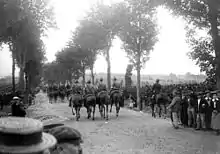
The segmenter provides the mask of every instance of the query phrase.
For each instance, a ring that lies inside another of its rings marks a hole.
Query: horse
[[[97,95],[97,104],[99,105],[99,109],[101,117],[105,119],[105,117],[107,121],[108,119],[108,109],[110,100],[109,97],[108,92],[103,90],[104,91],[100,91]]]
[[[75,114],[73,110],[74,109],[75,109],[76,115],[76,121],[78,121],[80,117],[80,110],[83,104],[83,99],[82,95],[75,93],[77,94],[72,94],[70,97],[69,102],[70,100],[70,106],[72,110],[72,113],[74,116]]]
[[[166,107],[167,103],[171,102],[171,98],[165,93],[161,93],[156,95],[154,94],[152,95],[151,100],[151,101],[152,117],[156,118],[155,110],[156,108],[157,113],[158,111],[159,116],[160,118],[162,114],[162,110],[164,110],[164,115],[166,115],[167,111],[166,112]]]
[[[95,120],[95,114],[96,102],[96,98],[95,94],[86,94],[84,97],[84,106],[85,106],[87,110],[88,116],[87,118],[90,119],[91,117],[91,112],[93,114],[92,119],[93,120]]]
[[[121,92],[118,90],[113,90],[112,93],[111,101],[111,105],[110,112],[112,112],[112,108],[113,104],[115,104],[116,110],[116,117],[118,117],[120,109],[121,103],[122,105],[123,98]]]

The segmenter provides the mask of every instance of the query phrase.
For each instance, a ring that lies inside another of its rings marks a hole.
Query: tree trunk
[[[84,88],[85,86],[85,67],[83,65],[83,77],[82,84]]]
[[[15,57],[13,51],[12,52],[12,90],[14,96],[15,94],[15,90],[16,92],[15,85]]]
[[[19,76],[19,90],[24,91],[25,90],[25,86],[24,75],[24,71],[21,67],[20,69]]]
[[[107,87],[109,91],[111,87],[111,68],[110,55],[109,51],[111,46],[109,47],[108,47],[106,55],[107,67]]]
[[[90,70],[91,70],[91,74],[92,82],[93,86],[95,83],[94,79],[95,81],[94,76],[94,70],[93,65]]]
[[[211,26],[211,31],[212,37],[214,44],[215,53],[216,57],[216,73],[217,85],[217,89],[220,89],[220,46],[219,41],[220,43],[220,37],[218,33],[219,33],[218,28],[218,9],[214,3],[212,2],[214,1],[208,1],[209,9],[209,19]]]
[[[28,90],[28,86],[29,82],[28,84],[28,77],[26,73],[25,76],[25,87],[24,100],[24,104],[28,104],[28,94],[29,96]],[[24,75],[24,74],[23,73],[23,75]]]
[[[140,96],[140,79],[141,81],[140,76],[140,62],[137,67],[137,82],[136,87],[137,85],[136,89],[137,87],[137,101],[138,109],[141,110],[142,110],[142,106]]]

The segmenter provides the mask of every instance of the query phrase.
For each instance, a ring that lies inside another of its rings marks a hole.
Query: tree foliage
[[[151,8],[149,4],[144,1],[138,0],[140,1],[132,1],[128,0],[128,8],[126,16],[127,16],[125,21],[124,19],[122,25],[122,29],[120,32],[120,37],[123,42],[123,46],[125,50],[127,53],[129,59],[137,70],[137,66],[142,67],[149,58],[149,54],[151,50],[152,51],[154,46],[157,41],[157,27],[155,23],[153,15],[154,9]]]
[[[184,17],[187,22],[198,28],[207,30],[211,38],[207,37],[208,38],[203,38],[196,41],[196,40],[192,40],[194,45],[194,50],[192,50],[192,54],[191,54],[194,59],[197,59],[197,63],[201,68],[201,70],[204,70],[207,74],[209,76],[215,75],[215,76],[217,83],[217,87],[220,88],[220,43],[219,45],[220,39],[219,33],[220,21],[219,23],[220,15],[220,1],[214,0],[165,0],[166,5],[174,11],[172,12],[176,15],[180,15]],[[214,50],[214,56],[210,56],[212,50],[213,52]],[[201,48],[201,51],[196,50]],[[196,48],[195,50],[195,45],[197,46]],[[209,45],[206,44],[208,43]]]
[[[46,35],[46,31],[50,28],[55,28],[56,26],[54,18],[53,9],[49,4],[48,0],[35,1],[29,0],[4,0],[0,2],[0,16],[1,20],[0,25],[0,41],[9,44],[13,57],[17,64],[20,69],[20,78],[22,82],[24,79],[24,75],[25,73],[26,85],[26,91],[32,87],[36,86],[40,81],[40,77],[42,65],[45,59],[45,53],[44,44],[41,38]],[[24,84],[20,82],[20,86]]]

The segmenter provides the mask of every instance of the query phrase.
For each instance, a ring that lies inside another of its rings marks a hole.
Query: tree
[[[201,37],[197,38],[195,37],[195,33],[194,31],[193,35],[188,36],[188,43],[189,43],[191,48],[191,52],[189,52],[189,56],[192,60],[196,61],[196,64],[199,65],[201,72],[205,72],[207,76],[206,80],[207,84],[210,84],[214,86],[215,87],[217,87],[213,85],[216,85],[216,69],[215,60],[216,60],[213,43],[211,36],[207,34],[207,36],[205,37]]]
[[[120,3],[112,4],[111,6],[107,5],[105,5],[101,2],[96,4],[91,10],[86,17],[89,21],[93,21],[94,22],[100,27],[98,32],[97,33],[102,35],[103,47],[103,48],[99,50],[102,50],[102,54],[105,56],[107,64],[107,86],[109,90],[111,86],[111,69],[110,54],[109,52],[112,45],[112,42],[120,29],[120,26],[119,21],[124,18],[120,15],[123,15],[125,12],[125,7],[124,3]]]
[[[77,46],[87,55],[83,56],[87,59],[83,60],[86,61],[86,65],[87,65],[91,72],[92,82],[93,85],[94,83],[94,64],[97,56],[100,51],[101,50],[105,48],[105,31],[99,25],[92,21],[89,21],[88,19],[84,19],[80,21],[80,25],[78,26],[76,30],[73,34],[71,40],[75,46]]]
[[[140,73],[141,69],[145,63],[149,58],[149,53],[152,51],[155,44],[157,40],[157,30],[156,25],[153,19],[154,19],[154,9],[147,1],[139,0],[134,1],[132,0],[126,0],[127,4],[127,11],[126,17],[123,18],[126,19],[121,21],[122,28],[120,32],[120,37],[123,42],[123,46],[125,50],[127,53],[128,57],[136,70],[137,70],[137,102],[140,109],[141,109],[140,96]]]
[[[63,67],[63,71],[67,72],[63,74],[66,74],[67,76],[66,75],[65,80],[67,80],[71,81],[73,74],[75,74],[75,78],[80,77],[83,71],[83,67],[81,61],[86,55],[86,54],[80,52],[79,48],[72,46],[67,46],[67,47],[62,50],[62,51],[57,53],[56,55],[56,59],[57,63]]]
[[[220,8],[219,10],[220,5],[220,1],[216,0],[165,0],[165,4],[171,9],[172,9],[174,14],[184,16],[187,22],[192,24],[197,27],[204,29],[205,29],[210,33],[214,51],[215,55],[215,62],[214,60],[216,78],[217,82],[217,88],[220,89],[220,46],[219,42],[220,42],[219,30],[220,22],[219,23],[220,15]]]
[[[30,0],[26,1],[20,0],[6,0],[0,2],[1,13],[0,14],[1,19],[0,26],[0,42],[3,42],[9,44],[10,49],[13,53],[13,59],[15,59],[21,70],[20,79],[23,80],[23,73],[25,68],[25,64],[29,61],[25,59],[27,59],[27,55],[39,55],[37,54],[32,54],[36,51],[41,51],[38,49],[43,49],[38,45],[43,45],[38,43],[41,39],[42,36],[46,34],[46,30],[51,27],[55,27],[56,26],[53,14],[53,8],[48,5],[49,1],[45,0],[41,1],[34,1]],[[32,45],[37,42],[37,45]],[[33,49],[34,46],[37,49]],[[45,53],[42,50],[41,53]],[[39,59],[36,56],[35,59]]]

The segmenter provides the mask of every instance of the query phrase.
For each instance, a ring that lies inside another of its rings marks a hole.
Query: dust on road
[[[83,136],[84,142],[83,146],[85,154],[132,154],[220,154],[220,138],[217,136],[215,136],[209,132],[202,132],[184,128],[185,129],[174,130],[171,126],[170,122],[163,119],[154,119],[148,114],[138,112],[125,109],[121,109],[120,114],[118,118],[116,118],[114,109],[109,121],[107,122],[101,119],[97,109],[96,116],[96,120],[94,121],[86,119],[87,115],[85,109],[82,109],[81,114],[81,118],[79,122],[76,122],[72,114],[71,110],[66,103],[49,104],[48,101],[42,93],[38,97],[38,102],[36,106],[30,109],[29,116],[33,117],[32,114],[36,117],[38,113],[39,114],[51,115],[55,115],[61,119],[63,119],[59,121],[65,121],[64,123],[79,130]],[[57,122],[58,118],[53,120]]]

